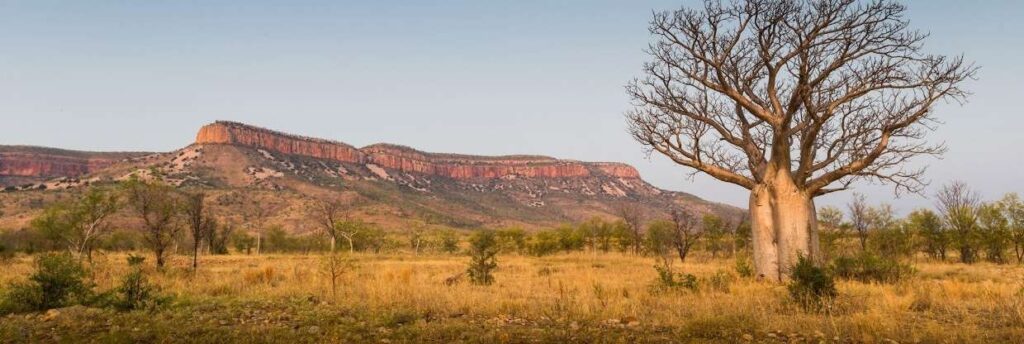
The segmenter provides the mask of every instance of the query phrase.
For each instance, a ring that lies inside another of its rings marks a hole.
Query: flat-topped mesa
[[[389,144],[376,144],[359,149],[365,154],[366,161],[383,167],[397,170],[443,176],[455,179],[487,179],[500,178],[513,175],[530,178],[570,178],[587,177],[599,174],[620,178],[639,178],[639,173],[630,165],[618,163],[595,163],[558,159],[546,156],[528,155],[486,156],[433,153],[422,152],[408,147]]]
[[[366,154],[367,162],[387,168],[408,172],[413,172],[447,177],[455,179],[494,179],[513,175],[530,178],[566,178],[591,176],[591,172],[583,163],[571,161],[563,161],[548,157],[523,155],[490,157],[466,155],[426,153],[408,147],[386,144],[377,144],[360,149]]]
[[[127,158],[145,155],[151,153],[137,153],[129,152],[119,153],[75,151],[41,147],[23,146],[0,146],[0,176],[52,178],[50,177],[70,177],[82,175],[107,167]]]
[[[409,147],[389,144],[376,144],[358,149],[342,142],[293,135],[234,122],[219,121],[202,127],[196,137],[196,144],[233,144],[285,154],[304,156],[341,162],[376,165],[385,168],[404,172],[440,176],[455,179],[494,179],[512,176],[530,178],[577,178],[604,175],[619,178],[639,178],[639,174],[632,166],[618,163],[593,163],[559,159],[543,156],[529,155],[481,156],[422,152]]]
[[[294,135],[234,122],[218,121],[201,128],[196,138],[196,144],[234,144],[286,154],[297,155],[342,162],[359,163],[363,161],[362,153],[353,146],[340,142]]]

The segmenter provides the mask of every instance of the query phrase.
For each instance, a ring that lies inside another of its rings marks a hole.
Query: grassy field
[[[467,258],[459,256],[423,255],[352,255],[352,266],[339,279],[334,292],[319,255],[204,256],[198,273],[191,273],[187,257],[178,256],[164,273],[147,268],[149,277],[171,301],[155,309],[125,312],[76,306],[45,313],[10,315],[0,318],[0,342],[25,343],[52,342],[207,342],[362,342],[385,343],[414,342],[522,343],[571,342],[602,343],[719,342],[898,342],[903,343],[1024,342],[1024,267],[1013,265],[915,263],[918,273],[908,281],[887,285],[839,281],[839,297],[823,312],[807,312],[791,301],[785,286],[736,277],[733,260],[698,258],[674,268],[700,277],[700,290],[665,290],[653,287],[657,278],[653,259],[619,254],[576,253],[543,257],[501,256],[494,286],[471,286],[466,280],[447,286],[444,280],[465,270]],[[123,254],[99,256],[90,267],[97,290],[113,289],[127,270]],[[27,277],[32,271],[31,258],[23,256],[1,264],[0,285]]]

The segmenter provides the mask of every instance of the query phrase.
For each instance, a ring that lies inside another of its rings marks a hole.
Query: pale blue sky
[[[28,144],[92,150],[172,150],[189,144],[199,126],[217,119],[235,120],[299,134],[336,139],[360,146],[380,142],[398,143],[429,151],[480,154],[536,153],[571,159],[627,162],[637,167],[645,179],[660,187],[690,192],[708,199],[746,206],[746,191],[702,176],[688,180],[688,171],[656,155],[648,160],[626,132],[623,113],[629,106],[622,86],[639,72],[648,38],[646,27],[652,10],[673,9],[695,1],[640,0],[604,1],[233,1],[0,1],[0,144]],[[932,33],[927,49],[944,54],[964,54],[981,65],[980,79],[969,86],[975,93],[967,106],[940,106],[940,117],[948,122],[932,138],[947,143],[950,149],[943,160],[923,159],[934,185],[961,178],[992,198],[1011,191],[1022,192],[1024,121],[1016,104],[1023,95],[1024,1],[908,1],[913,26]],[[895,200],[889,187],[864,185],[857,188],[875,200],[893,202],[901,212],[932,202],[912,194]],[[849,192],[822,199],[823,204],[845,203]]]

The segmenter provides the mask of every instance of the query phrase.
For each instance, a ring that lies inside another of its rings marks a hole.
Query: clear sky
[[[534,153],[583,160],[627,162],[637,167],[645,179],[660,187],[688,192],[713,200],[746,207],[746,191],[702,176],[688,178],[689,172],[656,155],[648,159],[627,133],[623,113],[630,105],[622,87],[639,72],[649,38],[646,28],[652,10],[674,9],[695,1],[640,0],[376,1],[0,1],[0,144],[26,144],[90,150],[172,150],[189,144],[199,126],[218,119],[235,120],[298,134],[336,139],[359,146],[380,142],[403,144],[429,151],[480,154]],[[975,93],[967,106],[945,105],[937,109],[946,123],[932,138],[947,143],[950,149],[942,160],[925,158],[933,188],[954,179],[964,180],[992,199],[1006,192],[1024,192],[1020,176],[1024,173],[1024,119],[1018,105],[1024,95],[1024,22],[1024,2],[1011,0],[973,1],[925,0],[908,2],[912,26],[933,33],[926,48],[935,53],[962,54],[981,65],[980,79],[969,86]],[[912,194],[895,200],[890,187],[859,185],[873,201],[893,203],[901,213],[933,202]],[[849,192],[822,199],[818,204],[843,204],[849,199]]]

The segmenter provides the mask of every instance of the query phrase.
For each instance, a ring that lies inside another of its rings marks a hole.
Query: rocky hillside
[[[95,172],[127,159],[147,155],[151,153],[131,152],[88,152],[29,146],[0,146],[0,186],[5,187],[26,184],[37,183],[50,179],[64,177],[72,178]]]
[[[705,201],[685,193],[662,190],[643,181],[635,169],[627,164],[586,162],[531,155],[487,156],[429,153],[398,145],[378,144],[357,148],[341,142],[293,135],[233,122],[217,122],[201,127],[193,144],[174,152],[153,154],[112,153],[108,156],[121,159],[60,173],[33,175],[28,170],[23,173],[34,178],[52,178],[45,182],[8,189],[17,191],[75,189],[86,184],[122,180],[131,176],[161,180],[183,187],[206,188],[226,205],[243,196],[257,194],[267,202],[277,202],[276,222],[296,230],[309,225],[302,222],[304,203],[314,197],[348,197],[359,201],[353,215],[390,227],[404,226],[410,221],[442,224],[457,227],[502,226],[515,225],[530,228],[584,220],[594,216],[611,218],[623,207],[641,207],[649,218],[662,217],[671,207],[685,207],[705,212],[735,214],[735,208]]]

